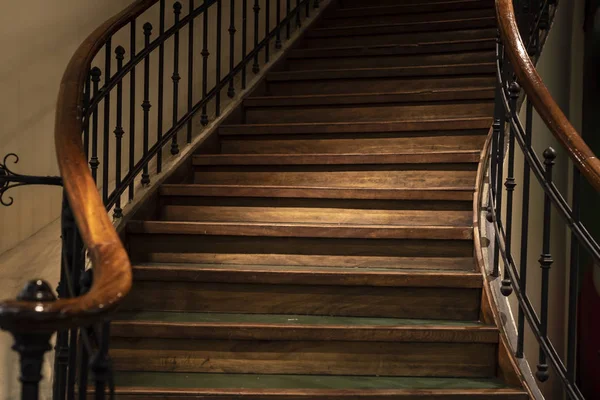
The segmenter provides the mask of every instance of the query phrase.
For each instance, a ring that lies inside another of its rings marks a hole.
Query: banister
[[[526,93],[528,98],[546,125],[555,137],[567,151],[574,164],[595,189],[600,193],[600,162],[592,151],[569,121],[551,95],[534,66],[529,56],[521,37],[517,23],[512,0],[496,0],[496,10],[499,28],[502,40],[505,46],[505,50],[512,64],[519,83]]]

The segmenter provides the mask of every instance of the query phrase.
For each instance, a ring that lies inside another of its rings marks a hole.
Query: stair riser
[[[378,35],[368,35],[368,29],[361,35],[337,37],[317,38],[306,38],[298,48],[319,48],[334,47],[357,46],[392,45],[410,44],[414,45],[426,43],[434,43],[442,40],[447,41],[477,39],[491,39],[495,38],[496,29],[485,28],[483,29],[477,29],[454,31],[449,31],[442,36],[439,32],[418,32],[410,34],[391,34],[387,33]]]
[[[339,79],[319,80],[319,82],[302,80],[296,81],[267,81],[266,91],[271,95],[278,96],[333,94],[385,93],[394,93],[400,88],[407,91],[421,91],[473,87],[490,87],[494,85],[495,77],[489,73],[488,76],[470,77],[459,76],[451,77],[423,77],[389,78],[385,79],[369,78]]]
[[[411,392],[384,391],[378,394],[371,391],[361,394],[346,393],[342,394],[312,394],[298,389],[293,392],[305,392],[301,394],[278,394],[274,393],[248,394],[239,394],[239,389],[215,395],[207,394],[203,391],[185,390],[173,394],[153,390],[136,394],[117,390],[118,399],[129,400],[145,400],[149,399],[172,400],[287,400],[386,400],[392,399],[413,400],[530,400],[527,394],[495,392],[487,392],[483,394],[457,389],[452,389],[440,394],[435,394],[428,390],[422,391],[409,390]],[[88,395],[89,400],[94,400],[93,395]]]
[[[382,56],[364,56],[360,55],[345,57],[317,58],[292,59],[287,62],[287,70],[308,70],[331,69],[370,68],[399,67],[427,65],[444,65],[460,63],[472,63],[493,62],[495,57],[493,51],[482,51],[480,52],[418,56],[400,56],[396,55]]]
[[[490,1],[473,0],[455,1],[429,1],[425,3],[414,2],[410,3],[400,3],[396,2],[391,4],[369,3],[366,7],[364,2],[356,4],[351,1],[350,4],[343,3],[343,7],[335,9],[332,8],[326,16],[326,20],[353,17],[381,15],[392,13],[414,14],[425,13],[432,13],[446,11],[456,11],[478,9],[493,9],[494,4]]]
[[[454,2],[463,4],[464,0],[374,0],[369,1],[368,6],[373,7],[398,6],[401,5],[428,5],[430,6],[434,4],[445,3],[450,3]],[[331,8],[325,12],[330,16],[338,11],[354,8],[365,7],[365,2],[362,0],[338,0],[337,3],[336,8]],[[484,5],[486,4],[492,8],[494,4],[492,0],[480,0],[480,3]]]
[[[273,123],[295,123],[301,121],[305,123],[317,122],[356,122],[395,121],[436,118],[486,117],[493,114],[493,101],[483,101],[485,100],[450,104],[404,105],[386,105],[334,107],[292,107],[278,108],[274,107],[256,108],[245,108],[245,122],[250,124]]]
[[[476,135],[462,134],[453,134],[449,132],[442,132],[438,135],[426,134],[418,136],[408,134],[401,137],[390,135],[361,134],[350,135],[279,135],[275,137],[270,135],[246,137],[242,136],[229,136],[221,138],[221,149],[222,153],[247,154],[304,154],[319,153],[323,154],[380,153],[440,151],[475,150],[482,149],[485,141],[485,131]]]
[[[356,375],[427,376],[488,377],[495,375],[496,346],[492,344],[403,343],[376,342],[356,343],[329,341],[257,341],[211,340],[149,339],[136,340],[113,338],[110,353],[116,371],[206,372],[219,373]]]
[[[404,13],[379,15],[364,17],[357,17],[335,18],[335,17],[324,19],[318,25],[319,28],[330,28],[384,24],[391,24],[410,23],[449,20],[456,20],[486,17],[495,17],[494,9],[490,7],[491,8],[442,12],[435,12],[419,14],[410,14]]]

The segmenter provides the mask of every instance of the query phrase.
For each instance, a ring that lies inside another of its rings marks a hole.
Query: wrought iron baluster
[[[95,182],[97,181],[97,171],[100,164],[98,156],[98,107],[96,106],[93,111],[92,116],[92,155],[89,162],[91,169],[92,176]],[[91,71],[91,76],[93,87],[93,96],[95,97],[99,92],[99,84],[101,77],[102,72],[99,67],[94,67]]]
[[[103,126],[104,130],[103,141],[103,153],[102,160],[103,164],[102,177],[102,198],[105,205],[108,201],[109,168],[109,161],[110,155],[109,151],[110,137],[110,100],[111,94],[108,90],[104,95],[104,121]],[[105,72],[104,76],[105,88],[109,85],[111,77],[111,72],[112,50],[111,40],[109,37],[105,45]]]
[[[100,333],[96,335],[98,342],[98,349],[90,364],[95,382],[95,400],[104,400],[105,398],[107,385],[110,381],[112,379],[110,375],[111,371],[110,362],[108,355],[109,345],[110,325],[109,321],[104,323],[100,324],[99,329]]]
[[[90,148],[89,150],[90,136],[90,122],[89,117],[85,119],[83,129],[83,147],[85,154],[87,160],[89,156]],[[90,102],[91,94],[91,74],[92,73],[88,72],[88,76],[86,80],[85,86],[84,103],[84,113],[88,111]]]
[[[207,125],[209,121],[207,113],[207,84],[208,62],[209,53],[208,48],[208,15],[209,7],[208,0],[204,0],[203,25],[203,48],[201,54],[203,59],[202,72],[202,100],[204,103],[202,107],[201,122],[203,126]]]
[[[194,18],[191,18],[188,27],[188,87],[187,110],[187,114],[192,114],[193,102],[193,93],[194,59],[194,38],[195,34],[194,29]],[[191,117],[187,124],[187,142],[188,144],[192,142],[192,119]],[[194,0],[189,0],[189,15],[193,14],[195,6],[194,5]]]
[[[117,84],[117,103],[116,126],[114,132],[116,140],[116,152],[115,156],[116,160],[115,171],[116,188],[118,189],[121,183],[122,157],[122,140],[124,133],[122,117],[123,101],[123,83],[121,79]],[[117,62],[117,71],[119,72],[122,70],[125,50],[122,46],[118,46],[115,50]],[[120,194],[117,198],[113,216],[118,219],[122,217],[121,198]]]
[[[314,0],[314,8],[317,9],[320,7],[320,3],[319,0]]]
[[[228,90],[227,94],[229,98],[233,98],[235,96],[234,77],[234,73],[233,75],[235,64],[234,65],[235,47],[235,36],[236,32],[235,21],[235,0],[230,0],[230,25],[228,31],[230,35],[230,43],[229,66],[229,73],[230,77]]]
[[[150,85],[149,79],[150,77],[150,53],[145,57],[144,64],[144,99],[142,103],[143,115],[143,155],[145,158],[148,154],[149,140],[149,114],[151,106],[149,97]],[[150,37],[152,33],[153,27],[151,23],[147,22],[143,27],[146,48],[150,47]],[[144,164],[141,182],[142,186],[148,186],[150,182],[148,167],[148,163]]]
[[[505,116],[503,106],[499,104],[496,104],[495,115],[493,125],[493,134],[496,138],[496,154],[493,154],[494,159],[492,162],[496,164],[494,184],[496,188],[495,191],[495,212],[497,223],[501,226],[502,183],[504,152],[504,142]],[[494,245],[493,266],[493,270],[492,275],[495,277],[499,276],[499,247]],[[503,90],[500,86],[497,90]]]
[[[300,4],[300,0],[296,0],[296,7],[294,11],[296,15],[296,26],[298,30],[301,26],[302,26]]]
[[[286,40],[289,40],[291,36],[291,12],[292,14],[291,5],[291,0],[286,0],[286,15],[287,19],[286,28]]]
[[[221,59],[222,51],[221,47],[222,39],[222,0],[216,0],[217,4],[217,26],[216,49],[216,85],[220,85],[221,81]],[[220,116],[221,110],[221,92],[220,87],[215,93],[215,113],[217,117]]]
[[[133,66],[130,73],[130,88],[129,133],[129,160],[128,165],[129,169],[129,173],[132,173],[135,165],[135,123],[136,101],[136,71],[135,66]],[[136,20],[132,19],[130,26],[130,43],[131,53],[130,60],[134,58],[136,54]],[[134,185],[133,180],[129,187],[128,195],[129,201],[133,200],[134,194]]]
[[[266,40],[264,49],[265,53],[265,64],[269,63],[270,57],[270,41],[269,37],[270,33],[270,0],[265,0],[265,38]]]
[[[173,89],[172,119],[172,123],[173,127],[177,124],[178,118],[179,94],[179,83],[181,78],[179,72],[179,60],[180,34],[178,29],[174,35],[174,50],[173,54],[174,58],[173,61],[174,71],[172,75]],[[182,4],[178,1],[173,4],[174,20],[175,25],[179,24],[182,7]],[[171,147],[170,151],[173,156],[179,153],[178,138],[177,132],[175,132],[172,138]]]
[[[542,340],[547,339],[549,288],[549,274],[553,259],[550,250],[551,228],[551,199],[549,194],[545,191],[544,200],[543,240],[542,247],[542,253],[539,259],[539,263],[542,270],[541,302],[540,323],[539,329]],[[556,154],[555,150],[551,146],[543,152],[544,159],[545,171],[544,177],[546,185],[551,185],[553,181],[552,173],[555,162]],[[545,382],[549,377],[548,365],[544,351],[540,347],[536,376],[540,382]]]
[[[246,89],[247,69],[247,65],[245,61],[247,49],[247,38],[248,34],[247,17],[247,4],[248,0],[242,0],[242,15],[243,13],[242,22],[242,57],[241,57],[243,64],[241,79],[242,81],[242,90]]]
[[[158,82],[157,113],[157,142],[161,142],[163,131],[164,98],[164,70],[165,48],[164,40],[159,43],[158,58]],[[159,37],[163,37],[165,30],[165,21],[166,5],[165,0],[160,0],[159,7]],[[159,147],[156,156],[156,172],[161,174],[162,168],[162,147]]]
[[[259,30],[259,13],[260,11],[259,0],[254,0],[254,4],[253,8],[254,14],[254,49],[258,49],[259,38],[258,40]],[[255,54],[252,72],[256,74],[260,71],[259,59],[258,52]]]
[[[281,49],[282,45],[281,36],[281,0],[276,0],[276,35],[275,48],[277,49]]]
[[[567,363],[566,361],[567,378],[571,384],[576,384],[577,336],[578,310],[578,301],[579,279],[580,267],[579,269],[580,255],[579,242],[573,230],[571,230],[569,277],[567,327]],[[572,215],[575,223],[580,222],[581,174],[577,168],[573,166],[572,211]]]

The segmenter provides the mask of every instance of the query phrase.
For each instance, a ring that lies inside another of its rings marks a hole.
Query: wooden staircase
[[[286,57],[191,159],[189,172],[183,182],[165,184],[126,229],[126,241],[134,267],[134,288],[112,327],[111,351],[118,399],[138,399],[370,399],[528,399],[526,391],[503,378],[498,328],[482,319],[483,278],[473,259],[473,196],[479,155],[492,121],[495,76],[494,51],[496,28],[493,0],[342,0],[331,6]]]

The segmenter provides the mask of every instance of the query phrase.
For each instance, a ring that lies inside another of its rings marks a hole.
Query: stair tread
[[[471,73],[494,73],[496,66],[495,62],[481,62],[479,63],[462,63],[438,65],[408,66],[397,67],[340,69],[305,70],[272,72],[267,75],[266,80],[272,82],[277,81],[300,80],[311,80],[357,78],[368,78],[414,76],[451,75],[463,75]]]
[[[378,6],[380,5],[370,6],[352,7],[336,9],[334,14],[325,17],[328,19],[334,19],[354,16],[357,15],[363,15],[367,16],[391,13],[423,13],[438,12],[447,10],[462,9],[493,7],[493,3],[488,1],[474,0],[468,0],[452,1],[444,0],[435,2],[419,3],[391,5]]]
[[[251,393],[268,394],[269,389],[275,392],[288,391],[298,389],[303,391],[296,394],[308,396],[330,391],[345,391],[339,394],[351,396],[354,391],[367,391],[371,393],[381,390],[394,391],[425,391],[457,393],[472,390],[485,390],[489,393],[524,393],[521,389],[511,388],[500,380],[495,378],[465,378],[407,377],[354,376],[316,375],[277,375],[255,374],[226,374],[151,372],[132,372],[120,371],[114,378],[118,393],[126,387],[151,388],[168,391],[180,389],[197,390],[201,392],[205,390],[232,390],[235,394]],[[305,392],[312,388],[314,392]]]
[[[130,233],[162,234],[177,234],[233,236],[260,236],[283,237],[344,238],[387,239],[446,239],[467,240],[472,239],[472,226],[409,226],[369,225],[301,223],[269,223],[247,222],[192,222],[170,221],[130,221],[127,226]]]
[[[312,105],[316,104],[323,105],[369,104],[403,102],[438,101],[442,100],[457,99],[493,98],[495,88],[490,86],[482,87],[450,88],[412,90],[389,93],[367,93],[345,94],[306,95],[286,96],[273,96],[251,97],[244,101],[244,107],[260,107],[273,106],[282,107],[289,106]]]
[[[347,165],[370,164],[420,164],[425,163],[429,164],[438,163],[475,163],[479,162],[480,150],[454,150],[442,151],[424,151],[405,153],[344,154],[334,154],[328,153],[314,154],[199,154],[193,156],[193,165],[197,166],[210,165]]]
[[[436,271],[366,267],[353,268],[335,267],[259,265],[248,265],[197,263],[137,263],[134,268],[135,279],[139,281],[143,280],[201,282],[258,283],[304,285],[380,286],[385,287],[411,287],[478,288],[482,287],[482,278],[480,273],[475,271]]]

